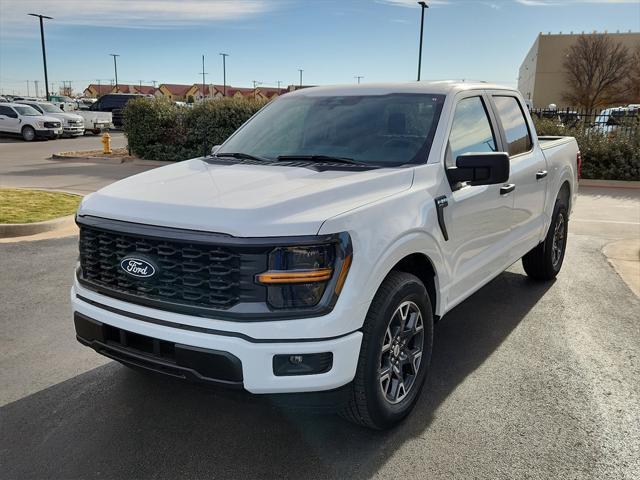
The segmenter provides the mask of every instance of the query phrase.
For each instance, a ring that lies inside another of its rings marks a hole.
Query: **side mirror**
[[[211,155],[214,156],[219,149],[220,149],[221,145],[214,145],[211,150]]]
[[[508,181],[510,169],[509,155],[504,152],[492,152],[488,153],[466,153],[457,157],[456,162],[456,167],[451,167],[447,168],[446,172],[451,185],[463,182],[467,182],[471,185],[488,185],[504,183]]]

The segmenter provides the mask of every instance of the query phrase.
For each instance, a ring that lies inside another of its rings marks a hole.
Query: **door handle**
[[[541,170],[536,173],[536,179],[539,180],[546,177],[548,173],[546,170]]]
[[[504,184],[500,189],[500,195],[505,195],[515,190],[516,186],[515,184]]]

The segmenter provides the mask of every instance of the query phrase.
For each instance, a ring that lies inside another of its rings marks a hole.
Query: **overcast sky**
[[[253,80],[274,86],[279,79],[285,85],[298,82],[298,68],[304,69],[304,84],[354,83],[356,75],[364,75],[362,82],[414,80],[416,76],[420,9],[413,0],[73,0],[0,0],[0,87],[4,93],[26,93],[27,81],[39,80],[42,89],[43,77],[38,21],[26,13],[40,13],[55,17],[45,23],[49,77],[57,89],[63,80],[72,80],[74,89],[81,91],[88,83],[109,83],[114,77],[111,53],[118,53],[118,83],[192,83],[201,81],[201,55],[206,54],[207,83],[222,83],[222,62],[218,52],[227,52],[227,83],[237,86],[250,86]],[[640,31],[640,0],[431,0],[426,15],[422,79],[477,79],[515,85],[519,65],[539,32]]]

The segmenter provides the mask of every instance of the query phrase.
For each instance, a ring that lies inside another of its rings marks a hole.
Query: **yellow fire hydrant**
[[[102,139],[101,141],[103,145],[103,154],[110,154],[112,153],[111,146],[111,138],[108,132],[106,132],[102,135]]]

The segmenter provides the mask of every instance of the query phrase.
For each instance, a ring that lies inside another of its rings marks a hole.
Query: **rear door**
[[[475,186],[464,184],[459,188],[454,186],[447,198],[448,206],[444,210],[449,238],[443,245],[448,259],[452,282],[448,292],[446,302],[449,308],[458,303],[508,266],[513,204],[513,197],[504,184]],[[488,104],[489,100],[483,91],[469,91],[458,95],[449,131],[444,161],[446,167],[454,166],[457,156],[466,153],[502,152],[502,145],[492,112]]]
[[[514,183],[513,234],[512,254],[515,258],[519,258],[540,242],[545,224],[544,207],[548,177],[546,162],[543,152],[533,141],[533,136],[529,126],[522,103],[516,94],[506,91],[493,91],[491,95],[492,105],[496,116],[503,145],[510,157],[510,183]]]
[[[19,121],[18,115],[11,107],[7,106],[0,105],[0,131],[14,133],[19,133],[20,119]]]

